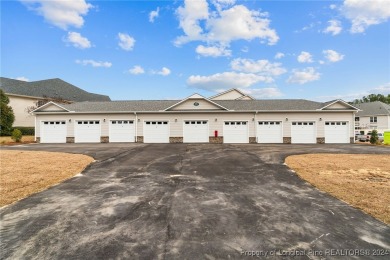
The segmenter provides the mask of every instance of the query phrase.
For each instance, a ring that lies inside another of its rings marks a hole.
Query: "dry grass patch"
[[[94,159],[86,155],[49,152],[27,151],[18,151],[0,150],[0,154],[1,162],[0,167],[1,171],[0,180],[0,206],[7,205],[26,197],[32,194],[46,189],[71,177],[84,170],[86,166],[90,164]]]
[[[15,141],[9,136],[1,136],[0,139],[0,144],[15,144],[28,143],[35,142],[35,136],[22,136],[21,143],[15,143]]]
[[[286,164],[291,168],[296,171],[299,176],[321,190],[325,191],[357,208],[358,208],[390,225],[390,169],[389,165],[390,159],[390,155],[346,154],[307,154],[305,155],[297,155],[286,157]]]

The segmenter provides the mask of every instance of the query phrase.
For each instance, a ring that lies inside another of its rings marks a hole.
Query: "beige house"
[[[356,114],[355,121],[355,130],[362,131],[366,132],[370,130],[374,130],[375,129],[382,133],[386,130],[390,130],[390,105],[384,103],[379,101],[374,102],[364,103],[353,105],[360,109]]]
[[[349,143],[354,141],[354,115],[358,109],[341,100],[336,100],[324,103],[305,100],[255,100],[235,89],[233,89],[209,98],[196,94],[182,100],[157,100],[97,102],[80,102],[64,105],[51,102],[34,111],[36,118],[36,136],[38,142],[45,143],[124,142],[165,143],[336,143]]]
[[[51,79],[31,82],[27,82],[8,78],[0,77],[0,87],[9,98],[10,102],[9,104],[12,108],[15,116],[14,127],[35,127],[35,117],[30,112],[41,103],[47,102],[47,100],[63,100],[63,102],[68,103],[79,101],[111,101],[108,96],[101,95],[87,92],[79,88],[60,79]]]

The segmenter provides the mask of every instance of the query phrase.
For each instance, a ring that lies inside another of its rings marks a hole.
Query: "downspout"
[[[36,115],[33,114],[35,118],[34,123],[34,140],[36,143],[37,135],[37,119]]]
[[[137,114],[138,113],[134,112],[135,118],[135,144],[137,141],[137,130],[138,124],[137,124],[138,122],[137,118]]]
[[[257,133],[258,133],[257,128],[258,128],[257,119],[257,115],[258,111],[256,111],[254,116],[255,122],[254,121],[255,125],[255,134],[256,144],[258,142],[258,138]]]

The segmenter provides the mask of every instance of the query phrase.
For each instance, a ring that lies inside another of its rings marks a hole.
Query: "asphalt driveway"
[[[81,153],[93,156],[97,161],[79,176],[9,206],[0,209],[1,225],[1,259],[234,259],[251,258],[250,254],[272,258],[291,258],[291,254],[297,254],[296,259],[332,259],[341,254],[353,255],[357,258],[377,259],[376,254],[390,253],[390,227],[305,183],[283,164],[285,157],[291,154],[312,153],[390,153],[388,148],[363,145],[265,145],[161,144],[157,145],[135,144],[78,144],[48,145],[40,144],[9,148],[17,149],[55,151]]]

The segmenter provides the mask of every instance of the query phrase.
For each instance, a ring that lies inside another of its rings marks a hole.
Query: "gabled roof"
[[[166,109],[175,105],[182,101],[178,100],[135,100],[131,101],[122,101],[100,102],[79,102],[61,105],[64,108],[70,111],[78,113],[90,113],[131,112],[129,113],[138,112],[181,112],[181,110],[171,111],[166,111]],[[328,110],[319,110],[328,104],[328,102],[324,103],[300,99],[279,99],[275,100],[217,100],[212,102],[227,109],[220,112],[235,111],[233,112],[248,111],[270,112],[287,111],[317,112],[320,111],[330,111]],[[195,112],[202,112],[201,109]],[[355,111],[357,110],[351,109],[349,111]],[[38,110],[36,113],[40,113]],[[336,109],[335,111],[340,111]]]
[[[351,109],[358,110],[358,108],[340,99],[336,99],[338,100],[334,100],[326,102],[325,102],[323,107],[319,109],[322,110],[326,109],[337,103],[341,104],[347,108],[340,108],[343,109]]]
[[[364,103],[354,104],[354,106],[355,106],[361,110],[362,111],[357,112],[356,115],[357,116],[367,116],[386,115],[390,115],[390,105],[387,104],[379,101],[375,101],[375,102]]]
[[[221,98],[225,95],[226,95],[231,92],[236,92],[240,94],[241,96],[233,100],[239,100],[245,97],[249,97],[250,99],[255,100],[253,97],[244,93],[238,89],[234,88],[233,88],[226,91],[220,93],[209,98],[211,100],[217,99],[220,100],[232,100],[232,98],[223,99]]]
[[[29,82],[0,77],[0,87],[5,93],[25,96],[36,97],[46,97],[55,99],[56,98],[61,98],[65,100],[78,102],[83,101],[110,101],[110,98],[107,96],[88,92],[81,89],[69,83],[57,78],[53,79],[44,80]]]
[[[69,110],[63,106],[58,104],[51,101],[39,107],[32,111],[32,113],[41,111],[44,112],[42,111],[48,112],[48,111],[44,109],[51,106],[54,106],[66,112],[70,112],[70,110]],[[58,112],[58,110],[55,110],[55,112]]]
[[[220,109],[227,110],[229,110],[215,102],[211,101],[211,100],[204,97],[196,93],[184,99],[169,107],[164,110],[167,111],[187,101],[191,99],[202,100],[203,100],[215,106]]]

